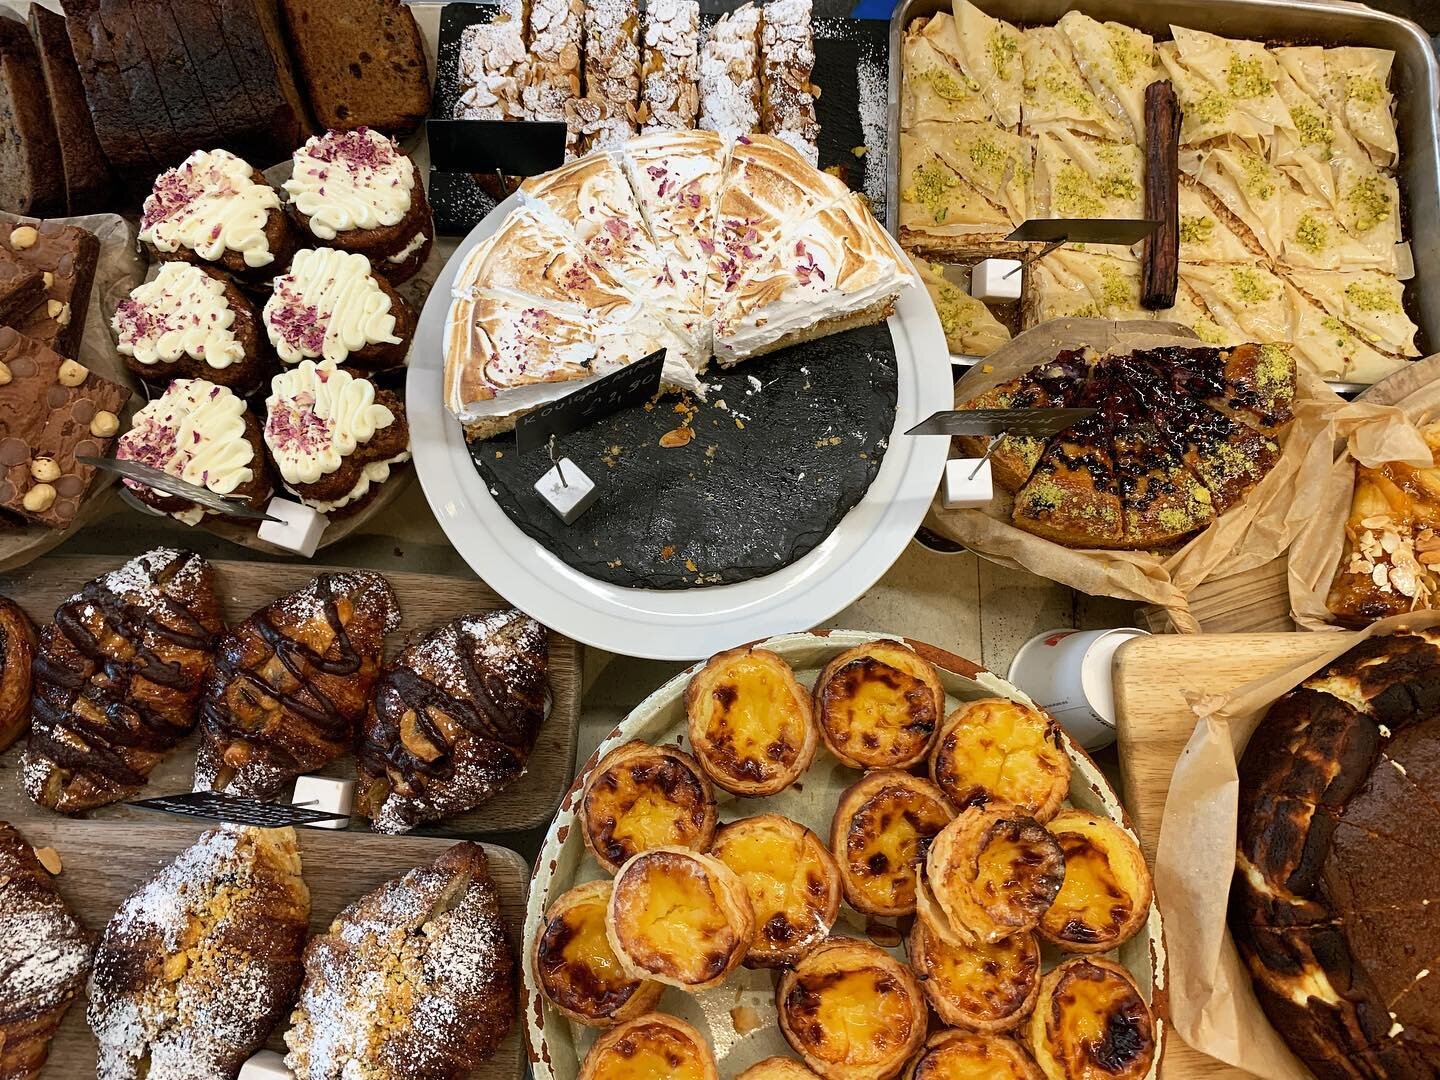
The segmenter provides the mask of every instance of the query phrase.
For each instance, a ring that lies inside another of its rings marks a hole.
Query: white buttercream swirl
[[[407,245],[399,251],[388,257],[388,262],[397,265],[403,263],[412,255],[422,247],[427,240],[426,232],[422,231],[415,235]]]
[[[182,164],[160,175],[151,194],[144,200],[139,239],[168,254],[183,247],[195,251],[203,260],[216,261],[228,250],[241,253],[248,267],[264,267],[274,260],[265,231],[270,211],[281,208],[279,194],[267,184],[254,182],[252,165],[225,150],[203,151],[196,150]]]
[[[202,380],[174,380],[165,393],[137,412],[130,429],[117,441],[116,458],[139,462],[221,495],[229,495],[253,479],[254,448],[246,436],[246,402],[227,388]],[[193,513],[181,518],[192,524],[199,519]],[[126,484],[138,490],[144,486],[127,479]]]
[[[297,210],[309,219],[309,231],[323,240],[333,240],[339,232],[390,227],[402,221],[411,208],[416,168],[391,139],[381,134],[364,127],[353,131],[330,131],[312,138],[293,154],[293,175],[283,185]]]
[[[394,333],[396,322],[389,297],[375,280],[367,256],[333,249],[306,249],[297,253],[288,273],[276,279],[273,294],[262,312],[271,341],[283,362],[294,364],[308,358],[342,362],[352,353],[374,344],[400,343]]]
[[[112,320],[118,351],[142,364],[173,363],[185,355],[203,361],[213,369],[224,369],[244,359],[244,348],[233,330],[236,314],[225,297],[226,284],[190,263],[164,262],[155,278],[133,290],[117,307]]]
[[[338,469],[344,458],[396,420],[390,409],[375,401],[375,387],[368,380],[352,376],[328,360],[318,365],[306,359],[292,370],[283,372],[272,379],[272,392],[266,403],[267,415],[264,438],[286,485],[311,484]]]

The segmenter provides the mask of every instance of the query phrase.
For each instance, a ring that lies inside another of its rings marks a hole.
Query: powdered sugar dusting
[[[18,832],[0,822],[0,1023],[56,1008],[73,998],[80,988],[90,964],[91,946],[85,929],[60,896]]]
[[[748,3],[723,17],[709,29],[701,45],[700,78],[701,128],[713,130],[731,139],[758,131],[760,95],[758,56],[759,9]]]
[[[881,213],[886,204],[886,182],[885,169],[876,166],[888,159],[888,77],[874,60],[867,58],[861,59],[858,70],[859,112],[867,157],[872,165],[865,170],[865,194],[870,206]]]

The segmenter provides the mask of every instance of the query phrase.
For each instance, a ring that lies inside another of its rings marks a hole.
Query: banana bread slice
[[[178,24],[164,0],[127,0],[136,26],[142,29],[145,46],[182,148],[187,152],[197,148],[210,149],[219,144],[232,129],[221,125],[210,103],[204,76],[190,55]]]
[[[268,144],[254,154],[256,160],[267,164],[283,159],[313,133],[313,124],[296,80],[285,41],[275,0],[189,0],[196,3],[209,3],[216,12],[227,44],[238,65],[248,93],[257,108],[269,134]]]
[[[226,43],[217,13],[208,0],[139,0],[153,5],[162,15],[175,23],[203,88],[221,135],[219,145],[243,157],[265,162],[269,142],[268,121],[249,94],[238,64]]]
[[[112,172],[98,141],[86,100],[84,88],[63,17],[35,2],[30,8],[29,29],[37,50],[53,115],[62,163],[68,214],[84,214],[102,208],[113,181]]]
[[[159,78],[151,64],[141,29],[136,23],[127,0],[99,0],[98,23],[113,51],[113,56],[137,126],[163,166],[173,164],[185,156],[178,131],[169,113]]]
[[[23,22],[0,15],[0,209],[16,213],[43,216],[64,212],[65,195],[59,145],[44,86],[42,71],[35,47]]]
[[[141,176],[152,180],[157,167],[156,149],[152,146],[132,113],[129,94],[122,79],[110,44],[99,18],[100,0],[67,0],[66,28],[81,77],[87,103],[102,152],[113,167],[132,181]]]

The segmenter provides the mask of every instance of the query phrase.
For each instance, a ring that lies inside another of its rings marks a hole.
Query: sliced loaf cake
[[[67,207],[69,214],[84,214],[101,208],[113,181],[111,170],[98,141],[87,103],[84,89],[63,17],[35,2],[30,8],[29,29],[37,50],[52,111],[62,162]]]
[[[16,213],[43,216],[64,212],[65,195],[60,152],[37,52],[24,23],[0,14],[0,209]]]

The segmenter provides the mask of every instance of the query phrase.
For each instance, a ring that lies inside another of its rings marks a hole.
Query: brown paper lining
[[[1236,574],[1262,565],[1282,555],[1306,521],[1315,514],[1321,490],[1319,476],[1333,461],[1333,435],[1336,424],[1346,424],[1356,407],[1343,401],[1320,380],[1302,371],[1297,389],[1296,417],[1284,439],[1282,453],[1274,468],[1242,502],[1180,548],[1170,553],[1071,549],[1021,530],[1010,522],[1014,498],[1001,491],[985,510],[945,510],[937,497],[927,521],[930,527],[998,565],[1029,570],[1089,595],[1106,595],[1165,608],[1176,630],[1192,634],[1201,628],[1189,611],[1188,596],[1206,579]],[[1199,340],[1191,331],[1172,323],[1086,319],[1052,320],[1017,336],[962,378],[955,389],[958,404],[1048,360],[1062,349],[1090,346],[1098,351],[1122,351],[1176,344],[1195,345]]]
[[[1267,1020],[1254,995],[1250,977],[1226,926],[1226,914],[1235,860],[1238,813],[1238,760],[1253,730],[1275,700],[1370,636],[1440,625],[1440,611],[1408,613],[1377,622],[1366,631],[1338,633],[1318,639],[1315,658],[1237,688],[1226,695],[1207,696],[1190,702],[1199,721],[1172,774],[1154,867],[1155,888],[1172,933],[1168,935],[1171,1019],[1176,1032],[1194,1048],[1267,1080],[1306,1080],[1311,1074],[1291,1053]]]
[[[1432,455],[1416,427],[1440,416],[1440,354],[1415,362],[1372,387],[1348,408],[1358,417],[1363,406],[1369,416],[1353,426],[1343,424],[1335,434],[1346,441],[1337,447],[1327,469],[1316,471],[1317,499],[1313,514],[1296,535],[1286,563],[1292,618],[1302,629],[1337,630],[1326,604],[1328,591],[1344,552],[1344,530],[1353,499],[1356,461],[1369,466],[1395,461],[1421,466],[1433,465]]]

